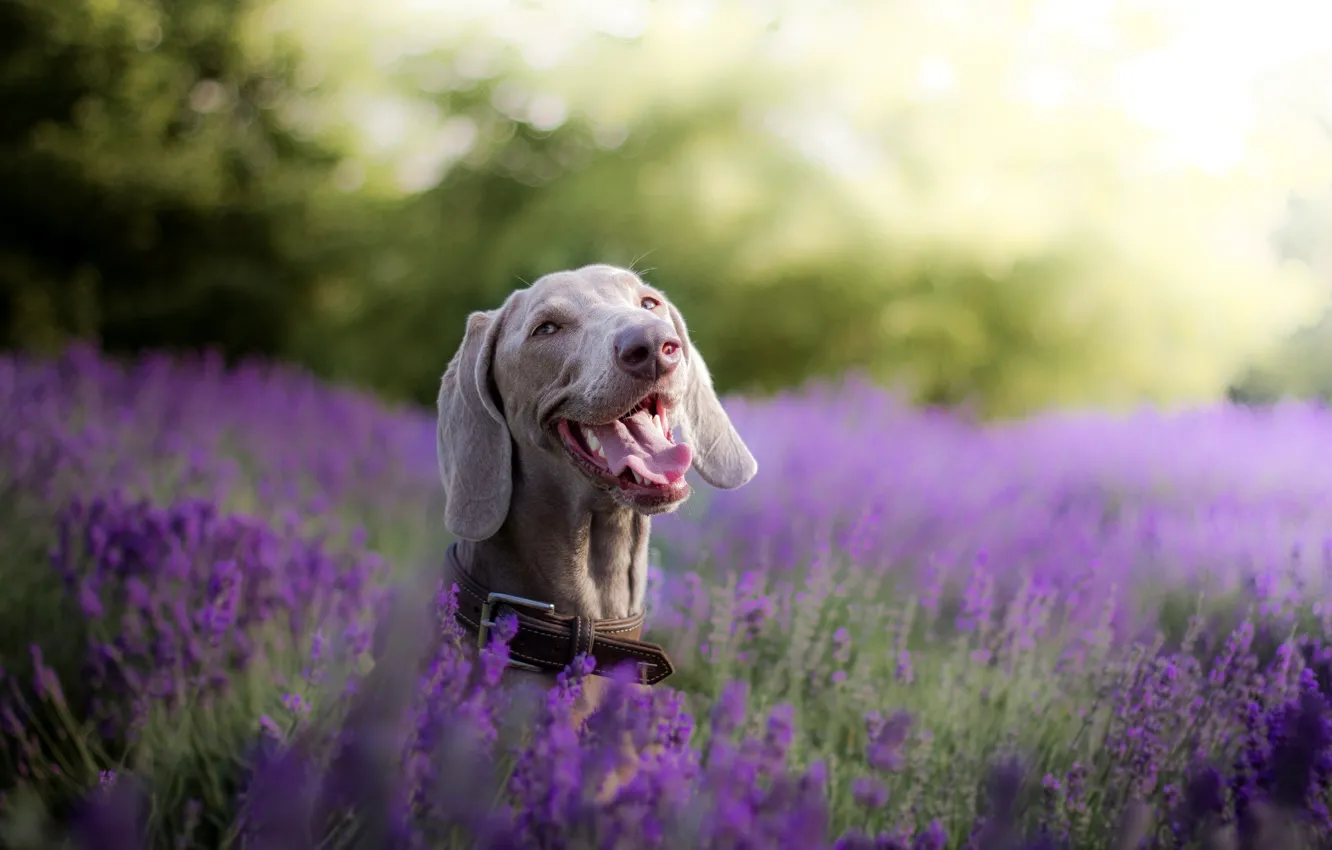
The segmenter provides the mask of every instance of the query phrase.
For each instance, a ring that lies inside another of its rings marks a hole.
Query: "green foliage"
[[[809,378],[861,367],[887,380],[907,379],[923,399],[944,404],[999,394],[1017,405],[1041,401],[1024,382],[1053,363],[1076,370],[1086,343],[1046,307],[1078,259],[1051,253],[996,273],[943,242],[912,249],[912,256],[893,258],[877,247],[871,226],[816,166],[779,147],[743,120],[745,95],[738,91],[650,114],[618,150],[592,155],[576,169],[558,166],[561,152],[589,144],[597,128],[571,123],[548,135],[499,116],[483,98],[474,122],[502,141],[474,167],[456,166],[438,187],[413,200],[403,214],[403,256],[418,257],[395,284],[367,297],[367,308],[347,326],[348,346],[326,353],[330,370],[353,358],[356,379],[390,392],[429,401],[437,390],[439,365],[460,341],[465,312],[497,306],[512,287],[550,270],[606,261],[641,269],[681,307],[723,390],[772,390]],[[760,186],[790,203],[754,203],[726,217],[707,201],[709,162],[678,169],[673,163],[696,161],[712,136],[750,154],[727,166],[736,180]],[[764,243],[777,233],[799,231],[810,207],[820,210],[818,226],[834,234],[832,244],[800,257],[756,257],[744,242]],[[534,185],[530,174],[495,173],[493,165],[517,160],[555,175]],[[389,359],[375,355],[383,339],[393,339],[400,356]],[[458,115],[474,114],[450,101],[443,107]],[[435,223],[467,223],[457,229]]]
[[[1230,389],[1231,397],[1247,403],[1270,403],[1282,397],[1314,398],[1332,402],[1332,310],[1325,310],[1317,320],[1304,325],[1272,347],[1242,372]],[[1309,264],[1326,278],[1332,271],[1332,245],[1325,236],[1332,231],[1332,194],[1326,192],[1314,197],[1296,197],[1288,204],[1287,221],[1276,235],[1277,248],[1284,256]]]
[[[307,308],[321,267],[336,261],[339,245],[327,238],[317,201],[335,160],[327,144],[304,138],[279,116],[304,95],[292,82],[298,54],[288,45],[272,44],[262,52],[244,41],[245,26],[260,4],[227,0],[151,2],[147,0],[21,0],[0,5],[0,184],[6,187],[0,210],[0,343],[48,350],[73,337],[99,337],[111,350],[215,344],[230,353],[283,351],[293,323]]]
[[[495,307],[511,289],[546,272],[594,261],[635,265],[679,302],[722,390],[767,390],[854,368],[906,386],[920,399],[1004,415],[1053,404],[1116,404],[1215,397],[1243,366],[1321,309],[1326,295],[1303,260],[1283,265],[1265,244],[1287,192],[1326,181],[1325,135],[1298,110],[1263,107],[1240,164],[1164,160],[1170,141],[1099,92],[1115,87],[1124,63],[1166,43],[1185,26],[1165,13],[1117,2],[1094,26],[1052,21],[1025,3],[977,4],[971,13],[840,0],[824,16],[789,1],[766,13],[726,6],[701,23],[676,7],[627,3],[574,22],[555,4],[523,4],[493,15],[454,4],[315,2],[308,0],[19,0],[0,7],[0,345],[52,349],[72,337],[97,337],[112,350],[213,345],[229,353],[274,354],[396,397],[429,403],[470,310]],[[1326,67],[1304,64],[1290,72],[1321,80]]]

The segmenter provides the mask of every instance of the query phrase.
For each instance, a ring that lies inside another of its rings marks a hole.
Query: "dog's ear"
[[[437,457],[445,500],[445,526],[453,535],[470,540],[482,540],[495,535],[507,516],[512,494],[511,460],[512,454],[510,431],[498,401],[492,378],[493,359],[500,326],[499,312],[475,312],[469,315],[464,339],[443,377],[438,398]]]
[[[714,390],[710,374],[700,353],[690,340],[682,315],[674,305],[667,304],[672,320],[685,348],[686,367],[689,371],[687,386],[682,402],[685,440],[694,451],[694,465],[705,482],[722,489],[735,489],[747,483],[757,472],[757,463],[735,429]]]

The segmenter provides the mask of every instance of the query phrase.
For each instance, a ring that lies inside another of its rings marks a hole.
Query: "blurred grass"
[[[1157,651],[1191,653],[1206,667],[1245,617],[1259,625],[1255,653],[1265,662],[1288,633],[1327,634],[1309,606],[1267,617],[1244,586],[1229,588],[1186,576],[1208,564],[1191,562],[1130,587],[1125,622],[1098,624],[1096,605],[1120,601],[1112,594],[1085,602],[1080,612],[1004,607],[1026,587],[1021,569],[986,574],[975,600],[963,553],[997,529],[971,525],[969,503],[950,519],[968,525],[934,602],[919,580],[930,565],[902,559],[886,565],[829,541],[861,536],[863,522],[888,521],[879,515],[787,517],[793,529],[813,529],[805,546],[817,556],[775,565],[761,557],[730,559],[725,540],[700,538],[720,551],[694,559],[666,523],[704,524],[740,532],[746,502],[719,504],[717,494],[701,487],[679,516],[659,520],[652,562],[673,593],[695,581],[707,603],[691,615],[677,595],[654,609],[648,638],[665,643],[679,671],[668,684],[683,691],[698,722],[695,743],[706,744],[706,718],[730,681],[750,686],[750,727],[757,731],[767,710],[786,704],[795,710],[795,764],[827,763],[834,830],[937,818],[956,836],[970,826],[983,803],[986,769],[996,757],[1020,753],[1036,778],[1064,776],[1076,761],[1086,767],[1093,794],[1125,793],[1108,775],[1120,763],[1105,741],[1123,730],[1114,697],[1124,684],[1153,672]],[[386,447],[344,430],[382,425],[374,415],[335,423],[327,411],[345,411],[346,399],[296,400],[287,415],[267,401],[237,419],[219,419],[207,397],[191,418],[125,393],[91,361],[83,366],[107,397],[79,401],[100,413],[62,418],[74,433],[91,421],[113,422],[122,407],[138,418],[109,425],[48,497],[93,496],[131,458],[137,473],[119,485],[162,504],[200,495],[345,552],[365,542],[393,559],[396,576],[431,582],[446,540],[435,512],[434,468],[416,455],[430,433],[429,416],[408,414],[396,465],[366,486],[353,473],[374,465],[345,455],[351,445],[377,461]],[[340,717],[342,673],[367,670],[366,657],[337,657],[330,683],[314,688],[302,677],[314,636],[306,632],[296,643],[261,630],[254,637],[276,653],[234,680],[225,694],[207,706],[192,699],[179,711],[155,705],[136,740],[103,740],[26,689],[43,727],[46,758],[61,770],[31,778],[58,817],[105,769],[144,776],[154,793],[153,823],[167,836],[182,828],[190,799],[207,802],[206,846],[228,836],[250,756],[266,735],[264,716],[284,727],[297,719],[282,701],[292,691],[311,701],[314,729],[331,729]],[[1030,482],[1035,513],[994,513],[993,522],[1030,522],[1043,535],[1064,521],[1095,535],[1143,510],[1279,498],[1314,499],[1320,479],[1301,479],[1283,491],[1246,461],[1218,466],[1214,477],[1180,459],[1178,487],[1152,467],[1136,478],[1122,464],[1107,424],[1060,422],[1108,451],[1108,464],[1079,465],[1048,427],[1002,451],[986,440],[956,445],[964,470],[973,450],[996,451],[1018,476],[1033,459],[1063,465]],[[39,494],[10,488],[0,531],[20,544],[4,567],[19,587],[27,581],[44,593],[0,598],[0,653],[9,681],[30,681],[27,645],[36,635],[79,704],[84,620],[58,584],[50,560],[52,504]],[[849,434],[872,423],[922,450],[948,451],[937,435],[943,419],[914,415],[897,430],[901,412],[883,399],[855,396],[841,405],[822,390],[805,397],[771,402],[771,408],[735,407],[743,431],[779,458],[801,450],[815,416],[847,415]],[[900,711],[914,717],[907,767],[889,778],[890,804],[870,813],[854,800],[853,783],[865,774],[866,713]],[[1265,433],[1245,414],[1228,421],[1193,418],[1199,439],[1231,448]],[[961,494],[951,485],[926,493],[922,470],[893,465],[893,485],[941,513]],[[1099,796],[1080,828],[1087,837],[1108,835],[1125,800]],[[1177,726],[1159,783],[1177,782],[1188,765],[1187,726]],[[1312,412],[1304,419],[1272,423],[1293,444],[1314,440],[1322,423]],[[986,593],[999,602],[982,634],[958,624]],[[287,377],[249,388],[258,399],[296,399]],[[1181,426],[1150,419],[1114,422],[1112,428],[1159,429],[1154,440]],[[764,495],[763,504],[815,510],[786,492]],[[1049,628],[1030,646],[1018,640],[1033,622]],[[836,486],[840,472],[810,480],[811,491]],[[758,424],[797,436],[788,450]],[[886,498],[854,464],[870,500]],[[1010,501],[1028,492],[1016,485],[995,491]],[[1271,456],[1296,474],[1295,452]],[[323,440],[328,452],[303,456],[310,440]],[[233,378],[222,378],[218,396],[239,392]],[[841,626],[851,657],[836,658]],[[1289,539],[1276,537],[1272,551],[1284,557]],[[809,407],[784,419],[781,404]],[[1201,627],[1203,637],[1186,647],[1188,632]],[[183,386],[200,386],[187,370]]]
[[[963,589],[954,585],[942,599],[937,618],[927,618],[916,596],[895,585],[890,570],[885,581],[870,579],[852,563],[845,563],[837,575],[844,589],[799,609],[806,625],[787,632],[768,627],[757,641],[738,641],[726,633],[732,626],[727,593],[734,590],[735,574],[698,565],[710,594],[724,606],[708,621],[651,633],[671,650],[678,669],[669,686],[686,691],[695,717],[706,717],[729,680],[745,681],[751,695],[751,730],[776,705],[795,707],[795,763],[804,766],[820,760],[829,766],[834,834],[855,825],[872,833],[908,816],[922,826],[937,817],[954,838],[968,834],[983,803],[986,772],[997,759],[1018,754],[1036,780],[1045,775],[1063,777],[1076,762],[1089,767],[1093,797],[1114,785],[1105,774],[1108,756],[1100,750],[1114,716],[1113,693],[1149,665],[1156,649],[1178,651],[1190,628],[1223,637],[1256,612],[1243,594],[1211,595],[1203,588],[1144,589],[1137,595],[1143,626],[1157,634],[1147,650],[1112,642],[1108,634],[1092,640],[1089,656],[1075,667],[1066,665],[1065,652],[1090,624],[1068,621],[1027,650],[1001,652],[990,661],[976,662],[977,639],[954,625]],[[907,711],[915,720],[914,754],[907,767],[887,782],[890,804],[870,817],[852,798],[850,783],[867,772],[865,714]],[[855,653],[848,679],[836,687],[829,682],[828,638],[839,625],[850,629]],[[1118,810],[1127,800],[1105,801],[1082,826],[1086,838],[1108,839],[1118,827]],[[1173,753],[1170,767],[1159,783],[1182,782],[1192,754]],[[1320,634],[1322,626],[1307,607],[1288,634]],[[1208,646],[1190,648],[1206,668],[1221,647],[1216,637]],[[911,678],[905,682],[897,670],[900,649],[910,653]],[[809,587],[810,575],[803,567],[788,579],[794,587]],[[722,647],[719,658],[699,653],[698,646]],[[1040,808],[1029,798],[1028,818],[1034,823]],[[695,740],[706,744],[708,730],[701,725]],[[1210,754],[1222,763],[1230,753],[1217,751]]]
[[[843,559],[834,565],[796,571],[787,581],[813,595],[797,606],[788,631],[769,618],[753,640],[731,635],[736,574],[710,563],[675,565],[673,573],[691,567],[707,577],[702,585],[716,606],[706,621],[653,630],[650,638],[665,642],[679,670],[669,685],[687,693],[690,711],[704,719],[730,680],[749,684],[751,729],[770,708],[784,704],[795,707],[796,738],[792,763],[802,767],[819,760],[827,765],[834,833],[853,825],[876,829],[911,815],[922,825],[937,817],[953,836],[965,834],[983,801],[983,777],[994,758],[1020,752],[1035,776],[1064,774],[1076,761],[1090,767],[1093,790],[1108,759],[1099,751],[1112,714],[1108,698],[1113,688],[1136,674],[1151,656],[1124,654],[1124,647],[1094,640],[1082,667],[1066,667],[1062,654],[1086,623],[1066,623],[1028,650],[1002,652],[990,663],[975,660],[976,636],[958,630],[953,622],[964,589],[953,586],[932,620],[889,572],[879,577]],[[152,712],[125,762],[93,747],[90,758],[78,755],[77,741],[52,742],[53,752],[64,752],[62,775],[47,778],[72,790],[95,781],[98,770],[129,770],[150,780],[155,797],[152,823],[168,834],[179,827],[187,800],[202,800],[210,819],[201,835],[222,840],[246,769],[242,758],[262,735],[259,718],[295,719],[282,705],[282,697],[296,684],[309,647],[303,646],[252,669],[214,707]],[[900,711],[915,717],[908,766],[888,780],[890,804],[882,812],[868,814],[852,800],[851,782],[865,773],[866,713]],[[1243,597],[1209,599],[1197,590],[1176,589],[1145,595],[1143,611],[1161,632],[1160,644],[1178,643],[1193,616],[1202,616],[1219,635],[1246,614]],[[854,652],[845,683],[830,683],[829,637],[839,625],[848,627]],[[421,539],[412,519],[375,517],[372,537],[412,550],[403,540]],[[1106,800],[1095,806],[1084,835],[1109,835],[1115,826],[1117,802]],[[335,689],[301,689],[318,717]],[[30,598],[24,601],[35,622],[60,622]],[[906,682],[896,669],[901,648],[911,654],[912,678]],[[14,573],[40,575],[49,568],[39,558]],[[706,744],[706,723],[700,723],[694,743]],[[332,728],[336,716],[320,718],[321,728]],[[410,560],[424,561],[426,552],[415,550]]]

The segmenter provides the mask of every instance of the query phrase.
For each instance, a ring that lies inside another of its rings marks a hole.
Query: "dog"
[[[603,675],[631,663],[644,687],[669,677],[672,666],[661,646],[640,640],[644,620],[650,518],[677,509],[691,494],[685,473],[692,467],[707,484],[724,489],[740,488],[755,476],[758,465],[719,402],[702,355],[692,343],[682,316],[663,293],[627,269],[598,264],[549,274],[510,295],[499,309],[469,315],[463,341],[443,376],[438,399],[437,456],[444,491],[445,527],[459,540],[448,550],[448,574],[459,586],[458,623],[483,645],[500,611],[516,614],[520,628],[510,644],[511,664],[549,687],[557,673],[582,653],[596,659],[595,674]],[[574,720],[584,720],[605,695],[608,680],[594,675],[585,679]]]

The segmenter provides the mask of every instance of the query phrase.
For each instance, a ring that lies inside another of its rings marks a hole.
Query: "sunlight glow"
[[[1254,90],[1264,73],[1278,64],[1332,49],[1332,5],[1322,0],[1275,0],[1271,2],[1216,2],[1212,0],[1191,0],[1185,15],[1185,35],[1167,47],[1123,64],[1119,90],[1128,112],[1164,136],[1163,157],[1170,163],[1184,161],[1210,171],[1224,171],[1237,165],[1245,154],[1246,138],[1252,129]]]
[[[1332,4],[1323,0],[1173,0],[1140,6],[1151,12],[1167,9],[1179,27],[1177,36],[1158,49],[1124,58],[1119,63],[1112,86],[1122,109],[1159,137],[1157,168],[1197,167],[1211,173],[1226,173],[1244,160],[1254,120],[1255,90],[1265,72],[1280,63],[1319,52],[1332,53]],[[458,72],[484,76],[495,57],[469,50],[457,34],[472,24],[514,47],[533,71],[548,71],[577,58],[581,41],[597,33],[625,40],[640,38],[655,20],[669,19],[680,36],[712,27],[720,7],[711,0],[672,4],[668,14],[644,0],[563,0],[559,3],[516,3],[509,0],[380,0],[373,5],[336,0],[318,4],[322,17],[343,17],[377,41],[376,58],[391,62],[394,47],[400,55],[419,52],[431,42],[456,43],[462,48],[453,68]],[[1048,0],[1034,5],[1024,37],[1034,44],[1033,60],[1010,83],[1013,100],[1044,111],[1057,111],[1085,96],[1075,70],[1065,65],[1078,57],[1057,56],[1057,44],[1071,37],[1081,44],[1105,47],[1115,16],[1136,11],[1136,0]],[[785,24],[780,43],[808,45],[810,38],[843,42],[849,34],[836,24],[860,19],[859,7],[834,4],[813,17],[786,3],[744,4],[757,18]],[[911,96],[922,103],[947,98],[962,84],[953,56],[926,54],[916,62]],[[388,138],[407,132],[392,107],[365,107],[364,126],[371,149],[382,150]],[[940,17],[955,26],[982,11],[982,5],[962,1],[935,5]],[[563,120],[565,105],[552,100],[532,105],[542,126],[554,126]],[[827,122],[815,134],[826,138],[804,145],[828,153]],[[851,39],[877,41],[878,35],[852,27]],[[877,75],[867,72],[858,84],[873,87]],[[421,161],[421,154],[402,152],[405,158]]]
[[[574,122],[569,144],[608,149],[649,139],[658,126],[687,128],[669,156],[645,157],[640,192],[663,199],[660,209],[698,209],[719,232],[745,232],[737,223],[761,208],[772,219],[735,247],[734,267],[747,275],[791,263],[811,268],[888,233],[894,245],[883,261],[911,263],[943,246],[960,245],[999,281],[1028,258],[1055,257],[1069,265],[1068,304],[1073,323],[1119,328],[1132,344],[1100,348],[1088,357],[1166,395],[1213,393],[1245,359],[1318,313],[1329,292],[1317,269],[1276,257],[1271,240],[1292,196],[1332,186],[1328,134],[1318,120],[1332,118],[1332,0],[823,0],[671,0],[276,0],[265,24],[301,41],[307,57],[288,111],[296,125],[345,135],[350,157],[337,171],[336,188],[391,196],[431,190],[456,167],[503,151],[515,177],[541,184],[578,160],[579,151],[534,152],[526,139],[510,146],[511,120],[541,134]]]

